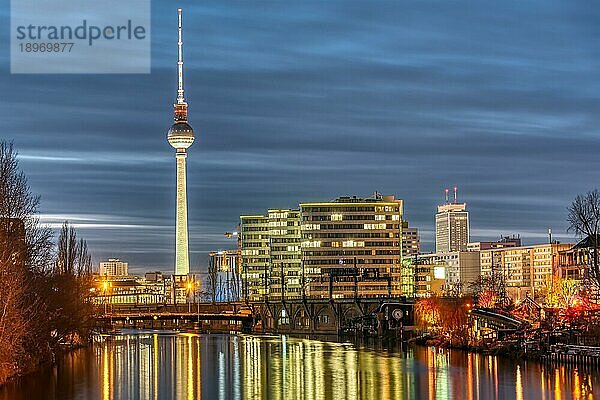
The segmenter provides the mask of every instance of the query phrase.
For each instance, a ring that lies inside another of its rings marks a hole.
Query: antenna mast
[[[184,97],[183,80],[183,57],[182,44],[183,46],[182,37],[182,9],[178,7],[178,92],[177,103],[180,104],[185,103]]]

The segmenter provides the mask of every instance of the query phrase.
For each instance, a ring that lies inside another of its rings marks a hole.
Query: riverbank
[[[88,339],[87,341],[76,344],[61,344],[53,350],[49,349],[49,356],[45,357],[38,362],[26,368],[17,368],[14,373],[5,377],[0,383],[0,388],[5,385],[20,379],[22,379],[35,374],[39,372],[57,365],[57,360],[70,354],[78,350],[89,347],[92,343],[92,341]]]
[[[461,343],[457,340],[454,341],[443,338],[427,337],[418,337],[413,342],[418,345],[427,346],[438,348],[453,349],[474,353],[503,357],[515,360],[523,360],[534,361],[542,363],[547,362],[551,362],[559,364],[571,364],[584,365],[592,367],[600,367],[600,347],[566,345],[552,345],[546,350],[539,350],[543,346],[539,345],[537,349],[529,349],[521,343],[517,341],[496,342],[493,346],[478,346]]]

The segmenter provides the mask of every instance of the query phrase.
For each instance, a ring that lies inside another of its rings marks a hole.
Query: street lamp
[[[105,279],[102,284],[104,301],[104,313],[106,316],[107,312],[107,307],[108,299],[107,294],[111,285],[106,279]]]
[[[191,294],[194,284],[193,286],[193,282],[189,281],[188,281],[186,286],[187,290],[187,296],[188,309],[188,313],[191,313],[190,292]]]

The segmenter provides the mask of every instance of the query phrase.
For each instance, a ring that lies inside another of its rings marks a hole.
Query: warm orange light
[[[579,299],[578,300],[577,298],[573,300],[573,307],[574,307],[578,306],[580,302]]]

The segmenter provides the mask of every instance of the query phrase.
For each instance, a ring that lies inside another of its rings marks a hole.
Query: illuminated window
[[[302,230],[320,230],[320,224],[305,224],[303,225],[302,226]]]
[[[376,224],[372,224],[366,223],[368,224],[364,224],[364,229],[371,230],[382,230],[386,229],[386,224],[384,223]]]
[[[339,213],[334,213],[336,214],[331,214],[331,221],[342,221],[343,217],[343,215]]]
[[[302,247],[308,248],[313,247],[321,247],[321,241],[305,241],[303,242],[302,243]]]
[[[364,247],[364,241],[360,242],[362,241],[347,240],[349,241],[344,241],[342,244],[343,247]]]

